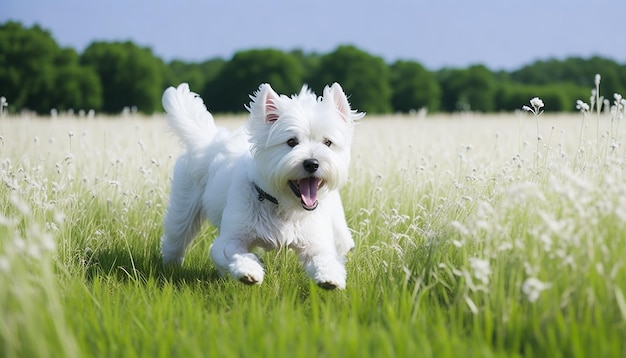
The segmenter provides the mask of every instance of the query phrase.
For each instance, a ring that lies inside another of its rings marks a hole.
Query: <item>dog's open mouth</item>
[[[289,181],[289,185],[292,190],[296,196],[300,197],[302,205],[305,210],[311,211],[316,209],[318,205],[317,194],[318,190],[323,184],[323,180],[319,178],[315,177],[308,177],[297,180],[293,180]]]

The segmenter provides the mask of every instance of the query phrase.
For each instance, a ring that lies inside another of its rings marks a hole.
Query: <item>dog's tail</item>
[[[217,131],[212,115],[208,111],[201,98],[195,93],[191,92],[187,83],[182,83],[176,88],[170,87],[165,90],[162,97],[162,104],[167,114],[167,120],[170,127],[189,151],[194,151],[205,147],[211,142]]]

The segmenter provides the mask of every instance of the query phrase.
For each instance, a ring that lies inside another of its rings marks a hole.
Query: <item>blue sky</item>
[[[626,0],[528,0],[522,1],[500,0],[413,0],[361,0],[257,1],[243,0],[1,0],[0,5],[0,22],[16,20],[27,26],[37,23],[49,31],[60,45],[82,51],[94,40],[113,41],[130,40],[141,46],[150,47],[156,55],[167,61],[177,59],[196,62],[216,57],[229,58],[238,50],[270,47],[284,50],[301,49],[307,52],[328,53],[341,44],[352,44],[372,54],[383,57],[389,63],[399,59],[416,60],[433,70],[445,67],[465,67],[471,64],[484,64],[493,70],[503,69],[512,70],[539,59],[600,55],[626,64]]]

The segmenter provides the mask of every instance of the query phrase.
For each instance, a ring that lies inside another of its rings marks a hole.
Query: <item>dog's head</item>
[[[351,109],[347,98],[339,84],[335,83],[324,89],[323,96],[319,98],[304,85],[299,94],[291,96],[279,95],[267,84],[262,84],[257,92],[253,95],[249,106],[250,118],[247,129],[250,136],[251,150],[255,161],[258,184],[281,201],[299,204],[306,210],[314,210],[326,194],[341,187],[346,181],[348,177],[354,121],[364,115]]]

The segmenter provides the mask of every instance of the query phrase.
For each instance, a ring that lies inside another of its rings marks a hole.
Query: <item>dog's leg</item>
[[[244,240],[233,239],[226,235],[220,234],[213,243],[210,250],[211,257],[222,275],[228,272],[233,278],[237,279],[246,284],[261,284],[264,276],[264,271],[256,255],[249,252],[249,244]]]
[[[352,238],[352,235],[346,221],[341,198],[337,192],[332,192],[328,198],[330,212],[327,219],[331,220],[335,246],[337,253],[340,257],[345,257],[346,254],[354,248],[355,244]]]
[[[338,215],[333,218],[333,226],[335,238],[335,245],[337,252],[340,257],[345,257],[347,253],[354,249],[355,244],[350,231],[348,227],[344,215]]]
[[[321,246],[319,240],[316,245],[311,245],[304,248],[295,248],[306,272],[308,276],[312,278],[319,286],[325,289],[336,289],[334,288],[344,289],[346,285],[346,272],[344,264],[344,258],[338,255],[333,245],[329,242]]]
[[[182,264],[186,249],[192,241],[200,228],[203,220],[200,199],[202,195],[202,190],[194,184],[192,179],[187,173],[182,170],[177,163],[175,168],[171,191],[169,204],[163,221],[164,233],[161,239],[163,260],[164,264]]]

